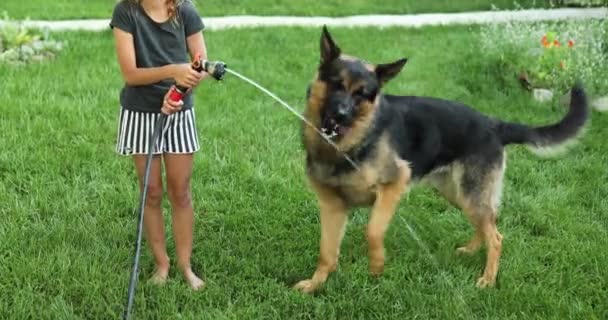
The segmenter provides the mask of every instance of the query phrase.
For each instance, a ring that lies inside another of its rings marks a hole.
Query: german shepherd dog
[[[369,270],[372,275],[379,275],[383,272],[385,259],[384,236],[402,196],[416,183],[421,182],[432,186],[452,204],[462,210],[474,228],[475,233],[467,244],[457,249],[458,253],[473,254],[485,243],[487,254],[485,269],[475,284],[480,288],[493,287],[498,271],[503,238],[496,225],[505,165],[505,146],[509,144],[523,144],[533,151],[545,152],[564,146],[581,135],[588,117],[587,98],[581,84],[577,82],[571,91],[571,99],[568,114],[560,121],[550,125],[535,127],[493,119],[461,103],[428,97],[388,95],[381,92],[383,86],[400,72],[408,60],[404,58],[388,64],[373,64],[343,54],[324,25],[320,41],[320,63],[315,78],[307,88],[307,102],[304,115],[317,129],[304,123],[302,136],[306,157],[306,170],[308,181],[316,195],[320,209],[321,232],[318,265],[311,279],[298,282],[294,289],[309,293],[319,289],[326,281],[330,273],[336,270],[341,243],[347,221],[347,210],[356,207],[372,207],[366,232],[369,260]],[[318,129],[331,134],[331,144],[318,134]],[[352,159],[356,167],[346,160],[345,155]]]

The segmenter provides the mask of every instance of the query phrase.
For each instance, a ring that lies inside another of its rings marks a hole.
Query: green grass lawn
[[[193,266],[208,282],[205,291],[192,293],[173,269],[170,282],[162,289],[145,283],[153,268],[150,252],[144,247],[135,310],[139,319],[608,319],[608,259],[605,252],[608,245],[608,174],[607,115],[594,113],[590,128],[578,147],[558,159],[540,160],[518,146],[510,147],[499,229],[505,237],[497,289],[478,290],[474,285],[486,259],[483,250],[471,257],[456,256],[453,249],[467,241],[473,231],[464,217],[428,189],[414,189],[400,207],[386,238],[387,260],[385,275],[377,280],[368,275],[364,229],[368,212],[362,209],[353,214],[342,248],[339,270],[315,297],[294,292],[290,286],[312,274],[317,260],[319,232],[318,207],[304,180],[304,154],[300,147],[298,120],[281,106],[234,77],[228,76],[222,84],[210,81],[198,87],[196,104],[202,149],[197,155],[193,183],[196,218]],[[0,319],[119,319],[124,306],[135,244],[138,194],[131,161],[113,153],[121,81],[109,31],[101,34],[73,33],[60,35],[70,43],[54,62],[18,68],[0,66],[0,115],[0,181]],[[389,93],[431,95],[465,102],[486,113],[509,120],[541,125],[562,118],[564,110],[534,103],[514,82],[497,82],[495,73],[474,58],[476,29],[462,27],[413,29],[331,29],[344,51],[379,63],[405,56],[411,58],[401,75],[386,88]],[[220,31],[206,34],[211,57],[224,59],[232,68],[255,79],[301,111],[307,84],[316,70],[319,30],[295,28]],[[432,258],[407,230],[407,223],[416,231]],[[174,261],[174,247],[169,237],[169,252]]]
[[[270,15],[339,16],[376,13],[381,14],[406,14],[436,12],[455,12],[485,10],[490,10],[493,4],[502,9],[511,9],[516,7],[513,0],[430,0],[426,1],[408,0],[383,0],[379,1],[357,0],[350,0],[346,2],[339,0],[299,0],[296,5],[293,1],[285,0],[195,0],[202,16],[245,15]],[[36,0],[27,1],[9,0],[4,0],[0,12],[5,9],[10,16],[15,18],[52,19],[91,18],[109,18],[116,0],[56,0],[52,1]],[[520,0],[516,2],[523,7],[551,7],[549,0]]]

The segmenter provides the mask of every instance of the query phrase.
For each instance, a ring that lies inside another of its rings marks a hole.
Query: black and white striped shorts
[[[116,152],[122,155],[143,155],[148,154],[150,141],[157,121],[161,114],[159,113],[148,113],[129,110],[121,106],[117,135]],[[200,149],[195,120],[194,108],[190,108],[178,112],[171,115],[166,118],[161,132],[158,137],[154,145],[154,154],[170,153],[177,154],[188,154],[196,152]]]

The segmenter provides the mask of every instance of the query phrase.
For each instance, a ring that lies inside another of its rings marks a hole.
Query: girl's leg
[[[167,186],[168,194],[172,207],[172,221],[174,237],[176,246],[177,262],[181,272],[188,283],[194,290],[198,290],[204,286],[204,282],[192,271],[190,261],[192,249],[193,237],[194,214],[190,186],[193,164],[193,154],[165,154],[164,157],[167,180]]]
[[[144,226],[146,239],[155,259],[155,272],[151,279],[153,283],[161,284],[165,282],[169,273],[170,262],[166,250],[164,234],[164,223],[161,206],[163,195],[163,191],[161,171],[161,156],[154,156],[151,164],[148,188],[144,211]],[[133,157],[140,185],[140,191],[143,190],[144,178],[146,161],[147,155],[134,155]]]

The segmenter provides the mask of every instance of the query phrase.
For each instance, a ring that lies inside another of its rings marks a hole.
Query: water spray
[[[312,127],[324,140],[338,151],[340,150],[337,145],[333,142],[329,136],[320,130],[313,124],[289,105],[281,99],[262,86],[252,80],[233,70],[226,68],[226,72],[230,73],[236,76],[242,80],[252,85],[268,95],[274,99],[308,125]],[[343,153],[344,158],[356,169],[359,170],[359,168],[357,165],[347,154]]]

